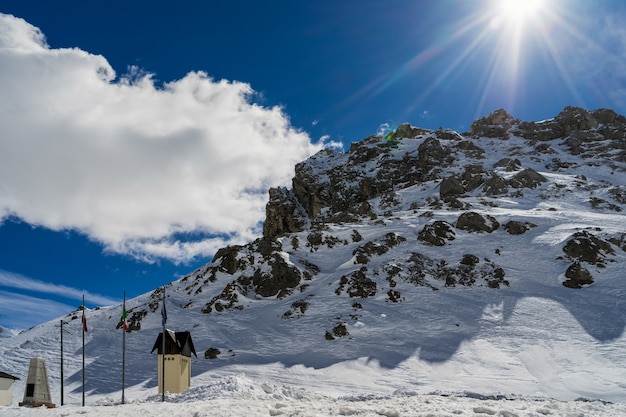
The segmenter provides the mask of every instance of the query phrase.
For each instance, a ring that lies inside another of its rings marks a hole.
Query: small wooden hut
[[[179,332],[175,332],[170,330],[166,330],[165,343],[165,352],[163,352],[163,333],[159,334],[155,342],[151,354],[156,350],[158,354],[158,392],[163,394],[163,359],[162,355],[165,354],[165,392],[174,393],[179,393],[191,386],[191,353],[198,357],[189,331]]]

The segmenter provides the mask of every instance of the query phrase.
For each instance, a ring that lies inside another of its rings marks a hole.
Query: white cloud
[[[53,284],[26,277],[22,275],[0,270],[0,287],[5,287],[26,290],[30,292],[36,292],[60,296],[69,299],[73,299],[81,302],[84,295],[86,305],[89,303],[104,306],[114,305],[120,302],[108,297],[96,294],[92,294],[86,291],[62,285]],[[0,303],[4,309],[5,305]]]
[[[77,49],[50,49],[39,29],[13,16],[0,14],[0,202],[0,220],[12,214],[31,224],[58,230],[69,229],[78,230],[104,245],[108,250],[150,259],[161,257],[181,262],[198,255],[208,255],[226,244],[244,243],[259,233],[259,222],[263,221],[268,187],[290,184],[295,164],[321,149],[322,144],[313,144],[307,134],[293,128],[280,107],[263,107],[253,102],[255,92],[246,83],[214,80],[202,72],[192,72],[159,88],[149,74],[132,67],[129,74],[118,78],[105,58]],[[223,237],[215,240],[208,238],[189,243],[174,242],[171,234],[192,231]]]
[[[10,323],[11,329],[16,330],[20,330],[28,328],[34,325],[49,321],[51,317],[61,317],[76,309],[76,306],[71,306],[48,299],[29,296],[0,290],[0,305],[2,305],[2,309],[0,313],[0,324]]]

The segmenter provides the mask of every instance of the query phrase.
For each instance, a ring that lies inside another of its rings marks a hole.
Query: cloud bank
[[[0,313],[0,324],[10,323],[11,329],[24,329],[36,324],[49,321],[51,317],[61,317],[74,310],[81,304],[83,295],[87,305],[92,304],[103,306],[116,305],[121,301],[104,296],[90,293],[86,291],[66,286],[49,283],[33,279],[20,275],[0,270],[0,306],[2,306]],[[45,296],[60,296],[68,300],[76,301],[71,305],[49,299]],[[40,294],[37,296],[26,295],[11,291],[16,289]]]
[[[190,72],[183,78],[157,87],[151,75],[134,68],[119,78],[105,58],[77,49],[51,49],[40,30],[21,19],[0,13],[0,195],[0,221],[13,215],[31,224],[55,230],[76,230],[103,244],[106,250],[148,260],[164,258],[177,262],[210,255],[224,245],[248,242],[259,235],[269,187],[290,184],[295,164],[321,149],[324,143],[312,143],[307,134],[292,127],[282,108],[261,106],[253,102],[255,93],[247,83],[213,79],[203,72]]]
[[[49,283],[26,277],[22,275],[0,270],[0,287],[6,287],[25,290],[53,295],[61,296],[67,299],[82,301],[83,295],[86,302],[104,306],[115,305],[121,301],[115,300],[108,297],[96,294],[92,294],[83,290],[61,285]]]

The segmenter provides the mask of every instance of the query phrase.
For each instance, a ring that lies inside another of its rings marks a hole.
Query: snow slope
[[[417,240],[418,233],[435,219],[454,223],[461,212],[444,206],[422,204],[438,192],[438,180],[396,189],[392,213],[380,196],[369,201],[378,217],[353,223],[331,223],[322,228],[322,244],[309,242],[310,229],[280,237],[280,255],[290,266],[315,265],[316,273],[283,297],[264,297],[238,289],[236,308],[206,314],[201,311],[233,281],[233,275],[216,268],[215,281],[205,280],[208,265],[165,287],[169,329],[190,331],[199,357],[192,357],[192,388],[179,395],[168,395],[167,404],[160,404],[156,386],[156,356],[149,353],[161,327],[160,290],[127,301],[128,312],[146,312],[140,321],[141,329],[126,334],[126,406],[106,407],[120,402],[122,330],[116,329],[121,315],[120,305],[86,311],[90,330],[85,336],[87,408],[79,407],[82,393],[80,312],[69,313],[64,338],[65,403],[70,405],[48,411],[48,415],[169,415],[422,415],[481,414],[506,416],[547,415],[613,416],[626,415],[626,300],[626,252],[617,245],[602,264],[585,264],[596,282],[579,290],[562,286],[569,263],[562,246],[576,232],[585,231],[606,239],[626,233],[626,216],[622,210],[593,206],[591,196],[611,201],[607,189],[626,186],[624,172],[596,161],[575,159],[559,141],[549,155],[517,153],[523,168],[532,168],[549,179],[544,185],[523,192],[488,197],[475,190],[459,198],[475,212],[495,217],[501,225],[511,220],[536,225],[521,235],[512,235],[499,228],[491,233],[473,233],[456,229],[454,240],[443,246],[427,246]],[[0,369],[23,378],[14,384],[14,405],[0,410],[1,415],[30,416],[37,412],[16,407],[22,396],[30,357],[46,358],[53,399],[60,405],[60,318],[0,340]],[[448,285],[427,275],[424,285],[417,285],[402,272],[390,279],[392,267],[411,265],[416,253],[441,265],[453,265],[469,253],[480,259],[479,268],[502,267],[508,284],[493,289],[480,279],[474,286]],[[487,137],[473,140],[486,152],[481,164],[491,166],[513,149],[524,149],[529,144],[515,135],[505,143]],[[365,297],[350,297],[344,278],[363,268],[376,283],[376,293]],[[379,246],[391,236],[399,237],[387,252],[370,255],[367,264],[358,263],[356,255],[367,241]],[[347,161],[345,155],[329,156],[318,155],[309,161],[320,176]],[[241,275],[266,267],[253,244],[238,249],[238,257],[252,260]],[[414,154],[426,137],[400,141],[390,157]],[[575,170],[547,170],[546,165],[557,158],[578,163]],[[328,341],[327,336],[338,326],[344,326],[348,334]],[[205,359],[204,352],[211,347],[221,351],[217,359]],[[368,161],[361,169],[366,173],[377,168]],[[511,178],[516,171],[500,173]],[[462,165],[450,169],[462,172]]]

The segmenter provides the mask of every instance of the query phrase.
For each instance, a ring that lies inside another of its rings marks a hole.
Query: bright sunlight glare
[[[500,14],[508,20],[514,21],[520,23],[534,16],[541,8],[543,4],[543,0],[497,0],[497,4],[499,8]]]

